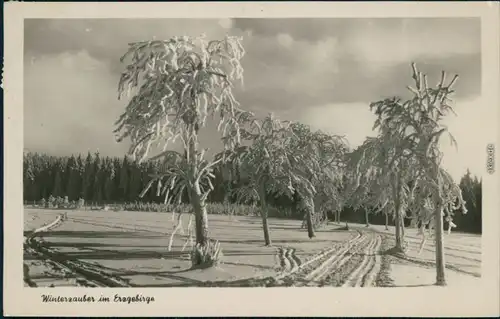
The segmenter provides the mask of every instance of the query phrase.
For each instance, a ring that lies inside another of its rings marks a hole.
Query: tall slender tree
[[[78,199],[79,184],[81,183],[79,179],[79,173],[77,165],[77,159],[72,155],[68,160],[66,168],[66,178],[64,183],[66,191],[66,195],[67,195],[69,200],[74,200]]]
[[[349,179],[348,194],[348,204],[356,209],[362,208],[366,210],[372,208],[376,208],[374,212],[380,212],[387,205],[393,209],[388,209],[394,214],[396,243],[395,250],[404,254],[403,243],[404,239],[403,232],[403,221],[408,202],[408,182],[414,180],[418,174],[418,166],[414,157],[408,155],[411,153],[401,151],[402,139],[400,135],[385,129],[377,138],[370,137],[365,140],[363,144],[348,155],[348,173]]]
[[[232,93],[232,80],[243,80],[243,70],[241,63],[244,53],[240,38],[228,36],[221,40],[206,41],[204,36],[194,38],[185,36],[172,38],[164,41],[148,41],[132,43],[121,61],[131,60],[120,79],[118,90],[119,96],[136,89],[125,111],[116,122],[119,141],[130,136],[132,144],[128,153],[142,161],[146,159],[152,146],[163,144],[164,152],[159,156],[175,156],[179,163],[183,161],[182,171],[175,170],[154,178],[160,183],[161,193],[165,195],[175,182],[174,178],[184,180],[195,215],[196,243],[203,247],[208,243],[208,219],[205,202],[211,190],[212,167],[224,159],[206,160],[206,149],[201,149],[199,143],[199,134],[206,124],[207,116],[220,115],[219,128],[222,132],[225,149],[233,149],[239,143],[239,125],[247,119],[251,114],[240,109]],[[183,154],[167,150],[169,143],[177,138],[181,139],[184,150]],[[161,180],[167,180],[172,177],[173,183],[161,184]],[[210,186],[203,188],[202,183]]]
[[[91,188],[92,184],[93,174],[93,159],[91,154],[90,151],[89,151],[85,160],[84,165],[82,180],[81,189],[81,196],[83,199],[90,200],[91,198],[91,193],[89,192]]]
[[[120,173],[118,178],[118,182],[119,196],[122,201],[127,201],[129,200],[128,196],[129,174],[129,161],[127,156],[124,156],[120,167]]]
[[[55,164],[53,167],[52,175],[54,179],[53,186],[51,194],[55,197],[60,197],[65,196],[64,191],[63,185],[64,167],[62,163],[62,161],[58,161],[56,160]]]
[[[97,203],[101,203],[103,199],[103,176],[102,161],[99,153],[97,152],[96,152],[94,157],[93,170],[92,168],[93,173],[92,184],[90,191],[89,189],[89,194],[91,194],[92,198],[92,200],[96,201]]]
[[[304,177],[314,185],[315,193],[303,193],[298,197],[306,201],[306,218],[309,238],[314,236],[313,222],[312,218],[315,213],[315,207],[319,208],[318,215],[327,217],[325,211],[338,211],[342,209],[343,204],[342,195],[341,195],[345,155],[348,149],[348,144],[344,137],[327,134],[321,131],[317,131],[313,132],[308,126],[301,123],[291,123],[291,129],[293,133],[293,137],[289,146],[295,154],[301,154],[301,159],[300,163],[304,166],[300,171],[304,172]]]
[[[36,198],[36,187],[35,178],[36,176],[35,165],[32,154],[25,154],[23,160],[23,183],[24,199],[32,199]]]
[[[109,158],[106,162],[106,173],[104,179],[104,190],[105,198],[108,202],[115,199],[115,176],[116,174],[114,161],[110,159]]]
[[[386,136],[390,136],[389,140],[395,154],[395,161],[404,157],[414,159],[418,170],[418,175],[415,180],[413,190],[409,196],[414,197],[411,202],[420,204],[421,212],[423,208],[423,200],[427,203],[426,207],[432,210],[434,219],[436,250],[436,285],[446,285],[443,237],[443,214],[447,214],[447,219],[452,220],[453,210],[460,209],[466,212],[460,189],[455,183],[449,174],[441,167],[442,153],[439,148],[440,139],[447,130],[442,121],[453,109],[450,104],[453,85],[458,78],[456,74],[449,83],[445,85],[446,73],[442,71],[441,78],[436,87],[432,88],[428,86],[427,76],[418,71],[416,65],[412,63],[412,77],[414,81],[415,87],[407,86],[413,97],[405,101],[400,98],[385,99],[371,104],[370,107],[378,117],[375,126],[380,129],[383,142]],[[394,170],[394,166],[388,165],[384,167],[396,174],[401,174],[402,170]],[[450,133],[452,144],[457,144]],[[396,217],[400,208],[396,206]]]

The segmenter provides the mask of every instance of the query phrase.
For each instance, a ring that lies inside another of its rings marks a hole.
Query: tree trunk
[[[314,211],[314,204],[311,199],[310,204],[311,205],[307,205],[307,210],[306,212],[307,216],[306,215],[307,224],[308,236],[311,240],[315,236],[313,227],[313,223],[312,219]]]
[[[267,217],[268,213],[267,203],[266,202],[264,186],[262,185],[261,184],[259,194],[261,206],[261,213],[262,223],[264,235],[265,245],[269,247],[272,243],[271,242]]]
[[[401,251],[402,251],[401,229],[400,216],[399,211],[396,211],[395,220],[395,233],[396,241],[395,248]],[[400,205],[395,205],[398,206]]]
[[[435,244],[436,250],[435,248],[436,258],[436,284],[439,286],[446,286],[445,271],[444,243],[443,229],[443,225],[442,210],[439,204],[435,212]]]
[[[397,196],[395,206],[396,207],[395,214],[395,232],[396,242],[395,247],[399,252],[403,252],[402,239],[401,215],[400,212],[400,201],[399,196]]]
[[[388,227],[388,215],[389,214],[385,213],[385,230],[389,230]]]
[[[400,195],[400,186],[401,182],[399,176],[397,176],[397,181],[393,187],[393,193],[395,205],[395,241],[396,241],[395,245],[395,249],[399,251],[399,252],[403,252],[401,230],[401,216],[400,212],[401,208]]]
[[[197,156],[198,144],[198,126],[196,122],[193,120],[187,123],[190,131],[188,140],[189,140],[188,148],[189,152],[185,149],[184,153],[187,161],[191,169],[190,176],[193,189],[189,190],[191,195],[190,199],[195,219],[195,224],[196,244],[203,246],[207,244],[208,238],[208,218],[206,208],[205,199],[202,199],[202,195],[199,183],[199,180],[196,179],[198,174],[198,160]]]
[[[299,211],[298,206],[300,202],[300,199],[298,197],[298,193],[296,192],[294,192],[293,197],[293,201],[291,209],[292,211],[292,216],[294,217],[298,217],[300,215]]]
[[[196,243],[203,246],[207,243],[208,239],[208,217],[205,202],[201,200],[201,193],[198,184],[195,184],[195,189],[192,193],[192,202],[195,218]]]
[[[369,210],[365,209],[365,217],[366,227],[369,227],[370,225],[369,220],[368,211]]]
[[[404,241],[405,235],[405,221],[404,217],[401,217],[400,222],[401,220],[401,237],[402,241]]]
[[[261,211],[262,223],[264,235],[265,244],[266,246],[270,246],[272,244],[271,242],[267,217],[267,206],[265,203],[261,203]]]

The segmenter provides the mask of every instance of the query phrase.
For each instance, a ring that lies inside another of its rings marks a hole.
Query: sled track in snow
[[[340,270],[344,270],[341,275],[345,280],[351,272],[345,273],[346,267],[354,259],[354,263],[349,265],[348,270],[357,267],[361,267],[358,272],[361,279],[359,285],[367,286],[372,285],[376,276],[380,270],[380,257],[375,253],[379,250],[381,243],[381,239],[379,235],[374,233],[357,230],[356,235],[345,242],[340,243],[306,261],[294,271],[287,274],[281,274],[273,278],[266,286],[310,286],[308,287],[331,285],[329,278],[332,273],[336,273]],[[355,252],[367,251],[368,253],[373,252],[368,256],[360,255]],[[360,262],[365,262],[360,266],[358,266]],[[333,286],[339,286],[338,283]]]
[[[355,235],[347,241],[337,244],[332,247],[325,250],[302,262],[298,267],[292,268],[288,271],[284,270],[273,276],[261,277],[254,277],[240,280],[220,282],[205,282],[198,285],[205,287],[279,287],[296,286],[297,281],[303,281],[303,277],[308,274],[315,271],[319,272],[324,270],[322,269],[328,265],[324,262],[331,260],[332,255],[336,256],[339,249],[347,247],[347,250],[353,245],[361,239],[364,239],[361,232],[357,231]],[[284,259],[286,255],[285,250],[282,246],[278,251],[278,255],[282,257],[283,263],[285,263]]]
[[[59,226],[62,222],[62,215],[59,215],[55,221],[50,224],[37,229],[25,237],[24,250],[33,256],[44,261],[54,269],[61,271],[65,278],[72,276],[78,286],[89,287],[132,287],[129,283],[119,277],[108,274],[99,267],[95,265],[77,260],[69,259],[65,255],[47,247],[44,243],[35,239],[38,236]],[[29,284],[30,278],[24,280]]]
[[[352,271],[347,278],[342,287],[359,287],[372,286],[376,275],[377,275],[380,270],[381,260],[381,256],[377,253],[380,249],[382,243],[382,239],[380,235],[374,234],[373,233],[372,238],[367,246],[365,246],[362,256],[364,256],[360,264],[354,269]]]
[[[282,273],[287,272],[294,271],[299,268],[302,263],[300,259],[295,254],[296,250],[295,248],[287,247],[278,247],[278,248],[277,254],[280,265],[280,269]]]
[[[381,258],[377,258],[377,253],[379,249],[378,238],[373,232],[364,232],[364,237],[362,241],[358,242],[346,253],[336,260],[334,266],[317,282],[312,284],[316,286],[333,286],[338,287],[343,285],[348,281],[347,287],[352,286],[368,286],[372,285],[373,281],[372,277],[376,276],[380,270],[380,266]],[[365,278],[369,281],[365,283]]]
[[[353,238],[347,241],[336,245],[326,253],[316,257],[308,264],[304,263],[305,267],[300,267],[297,272],[279,279],[273,286],[304,286],[308,287],[329,286],[356,287],[366,287],[373,286],[377,276],[381,269],[381,256],[379,252],[382,244],[382,236],[374,232],[370,232],[357,230],[357,235]]]
[[[316,268],[307,274],[304,278],[306,286],[317,286],[322,284],[322,280],[327,277],[329,273],[340,267],[352,257],[354,252],[359,246],[363,244],[369,239],[366,233],[361,233],[361,235],[352,240],[347,242],[342,246],[335,252],[325,260]]]

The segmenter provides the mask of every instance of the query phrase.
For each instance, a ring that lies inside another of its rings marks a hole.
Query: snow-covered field
[[[173,229],[172,213],[112,211],[85,211],[67,210],[67,219],[53,228],[40,234],[30,242],[31,251],[25,254],[25,263],[29,268],[29,281],[31,286],[143,286],[154,287],[210,285],[219,286],[267,286],[271,285],[316,286],[407,286],[432,285],[435,279],[433,242],[429,240],[423,252],[418,254],[419,237],[413,229],[406,230],[410,246],[408,261],[381,254],[384,248],[391,245],[393,230],[385,231],[383,225],[366,228],[362,225],[351,224],[350,231],[338,230],[342,225],[331,224],[316,233],[316,238],[308,239],[306,230],[300,229],[301,221],[294,220],[269,219],[273,245],[269,247],[264,246],[261,220],[257,217],[231,217],[219,215],[209,215],[210,236],[220,241],[224,255],[220,266],[207,269],[190,269],[189,245],[181,251],[188,238],[177,233],[171,251],[167,249],[170,235]],[[474,285],[480,276],[481,258],[481,236],[458,233],[445,236],[446,260],[448,265],[447,278],[449,285]],[[62,211],[25,208],[24,225],[26,234],[35,229],[53,222]],[[188,215],[182,217],[185,229],[187,225]]]

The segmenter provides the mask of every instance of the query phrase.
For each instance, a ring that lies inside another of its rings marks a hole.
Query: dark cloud
[[[313,105],[319,105],[329,103],[343,103],[360,102],[369,103],[389,96],[407,96],[406,85],[412,85],[410,63],[401,63],[380,68],[375,72],[369,70],[365,62],[347,58],[340,59],[338,71],[327,74],[319,81],[312,76],[296,79],[304,89],[289,90],[289,82],[285,80],[293,75],[288,69],[278,73],[266,73],[264,67],[258,67],[247,74],[246,81],[252,83],[261,83],[262,85],[237,90],[236,95],[243,105],[247,105],[257,110],[281,110],[302,108]],[[463,55],[451,57],[445,59],[421,58],[415,60],[420,70],[428,75],[429,85],[433,85],[439,81],[442,69],[447,72],[449,81],[454,74],[459,74],[459,80],[455,86],[457,98],[473,97],[481,94],[481,55]],[[307,90],[307,83],[316,82],[315,90]]]
[[[308,41],[317,41],[328,35],[333,35],[342,34],[343,30],[347,29],[350,23],[341,19],[318,19],[296,18],[266,19],[254,18],[238,18],[234,20],[234,27],[244,31],[251,31],[257,36],[274,36],[281,33],[286,33],[291,35],[295,40]]]
[[[258,36],[274,36],[281,33],[285,33],[290,35],[295,39],[299,41],[317,42],[325,38],[334,36],[342,40],[357,32],[374,24],[383,29],[393,29],[402,28],[407,19],[397,18],[301,18],[278,18],[272,19],[250,18],[238,18],[234,20],[234,27],[244,31],[251,31]]]
[[[110,65],[113,72],[120,72],[124,66],[120,64],[119,59],[128,49],[128,43],[154,39],[167,39],[173,36],[187,35],[192,36],[198,36],[204,33],[209,37],[219,37],[225,33],[224,29],[218,25],[218,19],[93,19],[25,19],[25,53],[41,55],[48,54],[58,54],[64,52],[77,52],[83,50],[87,51],[94,58],[104,61]]]
[[[371,19],[298,19],[235,19],[233,26],[243,31],[252,31],[253,35],[245,44],[248,55],[244,58],[246,88],[236,92],[243,104],[256,110],[291,110],[308,106],[332,103],[370,102],[387,96],[404,95],[407,91],[405,86],[411,83],[410,61],[416,62],[423,72],[428,74],[430,83],[436,83],[442,70],[460,75],[460,79],[456,86],[458,98],[480,95],[481,82],[480,20],[476,18],[436,18],[414,19],[387,18]],[[327,39],[334,39],[338,44],[330,53],[329,59],[319,62],[315,60],[315,54],[324,50],[318,45]],[[278,43],[277,34],[288,33],[293,40],[289,48]],[[314,72],[308,72],[315,67]]]
[[[289,34],[296,40],[316,42],[327,37],[335,36],[342,40],[348,38],[354,34],[369,28],[375,27],[389,31],[400,30],[404,30],[410,34],[416,31],[432,36],[434,31],[445,30],[460,33],[466,37],[466,34],[472,34],[480,37],[480,18],[457,18],[453,17],[445,18],[432,18],[427,18],[277,18],[273,19],[251,18],[240,18],[234,19],[233,27],[245,31],[252,31],[255,35],[266,36],[273,36],[283,32]]]

